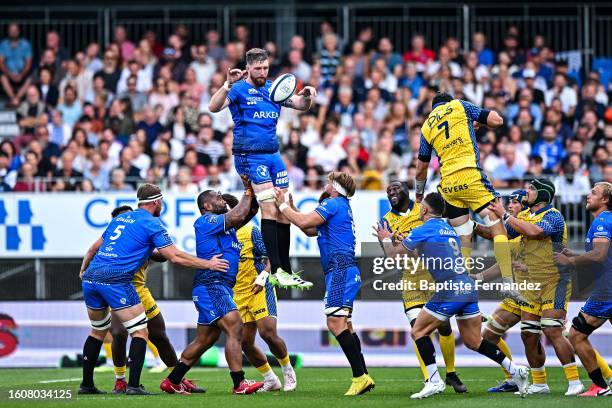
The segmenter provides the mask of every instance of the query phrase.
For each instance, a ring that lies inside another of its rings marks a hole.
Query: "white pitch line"
[[[44,384],[53,383],[68,382],[72,382],[79,381],[82,379],[80,378],[67,378],[65,379],[49,380],[39,381],[39,383]]]

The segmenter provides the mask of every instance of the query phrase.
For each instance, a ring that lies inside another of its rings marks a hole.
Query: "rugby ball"
[[[281,104],[291,97],[294,93],[296,89],[297,85],[297,80],[294,74],[287,73],[282,75],[275,79],[271,86],[269,91],[269,95],[271,100],[276,103]]]

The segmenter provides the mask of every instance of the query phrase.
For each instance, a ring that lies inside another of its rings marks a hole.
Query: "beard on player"
[[[391,206],[394,211],[401,212],[406,205],[409,199],[409,192],[407,184],[398,181],[394,181],[390,183],[387,189],[387,197],[389,202]]]

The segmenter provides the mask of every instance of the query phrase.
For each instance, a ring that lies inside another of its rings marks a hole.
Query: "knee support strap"
[[[109,313],[106,317],[101,320],[90,320],[90,324],[93,329],[96,330],[105,330],[110,328],[111,324],[111,314]]]
[[[351,311],[351,310],[345,307],[332,307],[324,309],[324,312],[326,316],[340,317],[346,317],[348,318],[352,316]]]
[[[271,202],[275,201],[275,193],[273,188],[263,190],[255,194],[258,202]]]
[[[593,333],[594,330],[596,330],[596,327],[589,324],[584,317],[582,313],[580,313],[575,317],[573,318],[572,323],[572,327],[576,330],[588,336]]]
[[[459,236],[463,236],[470,235],[472,234],[475,226],[474,222],[472,220],[468,220],[467,222],[461,225],[453,227],[455,231]]]
[[[522,332],[523,331],[532,333],[537,334],[541,334],[542,332],[542,325],[540,321],[532,321],[526,320],[521,322],[520,328]]]
[[[124,322],[123,323],[124,327],[126,328],[127,332],[131,334],[139,330],[145,329],[147,326],[147,320],[146,315],[143,311],[143,313],[136,317],[128,321]]]
[[[494,316],[490,316],[488,319],[487,330],[488,330],[497,335],[501,336],[505,334],[506,332],[510,327],[507,325],[503,325],[496,321]]]
[[[543,329],[550,328],[563,328],[565,325],[565,319],[551,318],[542,318],[541,321],[541,325]]]
[[[415,321],[419,313],[421,312],[422,308],[420,307],[415,307],[405,311],[405,313],[408,319],[410,324],[413,325],[413,321]]]
[[[492,220],[491,220],[489,215],[487,215],[483,217],[484,225],[487,227],[491,227],[495,225],[500,222],[500,219]]]

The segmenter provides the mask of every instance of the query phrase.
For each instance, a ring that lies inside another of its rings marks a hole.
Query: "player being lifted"
[[[277,300],[274,287],[268,282],[264,286],[252,285],[258,274],[266,268],[266,251],[259,229],[253,222],[249,222],[235,232],[241,246],[239,267],[235,285],[233,289],[235,302],[243,323],[242,349],[250,362],[263,376],[265,381],[261,391],[275,391],[281,388],[280,381],[271,368],[264,353],[255,343],[255,339],[257,332],[268,345],[272,353],[278,360],[284,376],[283,391],[294,391],[297,386],[296,374],[291,364],[285,341],[277,334]],[[230,194],[223,194],[223,199],[232,210],[238,203],[238,199]]]
[[[351,386],[345,394],[349,396],[359,395],[374,389],[375,383],[369,375],[361,349],[360,339],[353,329],[351,320],[354,300],[361,286],[360,272],[355,259],[355,246],[356,242],[353,215],[348,199],[354,195],[356,186],[353,178],[345,173],[333,172],[328,175],[328,181],[318,207],[310,213],[301,213],[293,205],[291,198],[286,202],[282,190],[276,189],[276,205],[289,221],[300,228],[307,236],[316,236],[320,252],[320,258],[325,277],[325,313],[327,317],[327,327],[337,340],[351,366],[353,377]]]
[[[525,290],[521,292],[526,302],[521,303],[521,336],[524,342],[527,359],[532,370],[534,382],[529,388],[528,394],[550,393],[544,369],[546,355],[539,351],[540,337],[542,332],[552,345],[562,365],[569,384],[565,395],[575,395],[583,391],[584,387],[580,381],[573,348],[567,338],[563,335],[568,303],[571,292],[571,279],[570,268],[554,265],[553,254],[564,249],[567,242],[567,234],[565,221],[561,213],[553,207],[552,202],[556,191],[552,182],[546,179],[534,179],[529,185],[525,202],[529,208],[519,213],[517,217],[508,214],[499,200],[490,205],[490,210],[503,219],[510,238],[521,236],[521,244],[525,263],[528,269],[528,282],[540,284],[539,290]]]
[[[240,252],[240,244],[236,236],[236,230],[247,224],[258,211],[257,201],[253,199],[253,191],[247,178],[242,176],[245,190],[240,202],[229,212],[227,206],[220,193],[210,190],[198,194],[197,203],[201,216],[195,221],[196,249],[198,257],[207,258],[214,254],[221,253],[223,258],[229,263],[229,270],[221,273],[207,268],[199,269],[195,275],[192,295],[198,314],[198,325],[195,339],[183,351],[177,367],[159,384],[163,392],[187,394],[182,382],[185,375],[200,358],[204,352],[213,346],[223,331],[226,335],[225,355],[233,385],[233,394],[251,394],[263,387],[264,383],[246,380],[242,365],[241,341],[243,325],[233,297],[233,287],[236,281]]]
[[[261,209],[261,230],[271,267],[270,279],[273,284],[286,287],[311,288],[313,283],[304,281],[295,273],[291,273],[289,252],[290,244],[290,224],[274,204],[274,187],[279,188],[286,194],[289,180],[285,166],[280,156],[276,128],[281,106],[271,101],[269,95],[271,81],[267,81],[269,66],[267,50],[252,48],[246,54],[246,70],[234,69],[228,70],[226,83],[210,98],[209,109],[213,113],[229,107],[234,123],[232,148],[236,170],[241,175],[245,175],[252,181],[254,190]],[[312,98],[316,96],[316,89],[307,85],[298,94],[293,96],[283,103],[285,107],[305,111],[311,107]],[[259,275],[257,283],[263,287],[268,274],[264,271]]]
[[[118,317],[132,338],[128,358],[130,362],[130,370],[126,395],[139,395],[148,394],[140,384],[140,376],[145,356],[148,334],[146,313],[132,282],[134,275],[150,257],[155,247],[163,257],[173,263],[190,268],[208,268],[220,272],[228,270],[228,263],[217,255],[211,256],[209,260],[199,259],[177,249],[158,218],[161,212],[163,196],[159,187],[147,183],[140,186],[137,192],[138,209],[121,215],[112,220],[100,239],[95,244],[99,249],[82,275],[83,294],[92,329],[84,345],[83,352],[83,377],[78,394],[98,394],[103,393],[94,386],[93,377],[94,368],[99,355],[103,340],[111,325],[111,313]]]
[[[424,224],[420,217],[420,204],[409,199],[409,187],[407,183],[395,180],[391,182],[387,188],[387,197],[391,206],[391,210],[385,214],[380,223],[394,234],[392,240],[400,240],[407,235],[415,228]],[[442,323],[438,329],[440,346],[446,367],[446,384],[452,386],[457,393],[467,392],[466,386],[460,380],[455,371],[455,339],[449,321]],[[415,321],[420,311],[432,295],[433,291],[413,290],[405,290],[402,294],[405,313],[409,321],[410,327],[414,326]],[[432,280],[428,271],[424,267],[420,267],[415,271],[405,270],[401,279],[406,281],[413,282],[418,286],[421,280]],[[415,343],[414,347],[425,381],[428,377],[426,369]]]
[[[587,338],[607,321],[612,321],[612,183],[601,182],[595,184],[587,198],[586,209],[591,212],[594,219],[587,233],[585,244],[586,253],[577,255],[568,250],[553,255],[556,263],[563,265],[573,265],[577,267],[588,268],[596,273],[596,279],[593,292],[584,305],[578,315],[572,321],[569,337],[574,348],[593,383],[587,391],[578,395],[590,397],[612,395],[610,385],[612,381],[610,370],[607,364],[595,350]]]
[[[147,327],[149,334],[148,345],[152,352],[161,358],[165,367],[171,372],[178,362],[176,352],[166,335],[165,322],[160,310],[146,284],[146,272],[150,261],[163,262],[167,260],[155,249],[149,258],[134,275],[132,282],[144,308],[147,319]],[[125,393],[127,389],[127,383],[125,379],[126,367],[126,349],[128,333],[115,315],[111,321],[110,334],[111,340],[110,344],[104,343],[107,359],[112,358],[115,375],[115,385],[112,392],[116,394]],[[87,268],[91,260],[98,251],[102,241],[98,239],[89,249],[84,257],[81,269],[81,275]],[[205,393],[204,389],[196,386],[191,380],[183,379],[183,386],[191,393]],[[111,214],[112,218],[133,210],[130,206],[124,205],[114,209]]]
[[[384,243],[386,253],[391,257],[403,253],[422,258],[436,283],[444,285],[444,289],[436,291],[421,310],[411,331],[411,335],[416,344],[427,371],[427,377],[424,388],[420,392],[410,395],[414,399],[421,399],[445,391],[445,384],[440,377],[436,363],[434,346],[430,334],[455,315],[461,337],[466,347],[491,359],[510,372],[523,395],[528,382],[528,368],[514,364],[498,347],[481,336],[481,315],[478,304],[478,293],[461,257],[461,242],[455,230],[442,218],[445,211],[445,202],[439,193],[429,193],[421,203],[419,215],[424,224],[415,228],[400,242]],[[386,228],[379,225],[376,232],[380,241],[392,238],[393,233]],[[453,260],[450,266],[448,260]]]
[[[483,172],[474,130],[474,121],[492,128],[497,128],[503,125],[503,118],[496,112],[480,108],[465,101],[453,99],[451,95],[444,93],[437,93],[432,100],[432,110],[421,129],[422,133],[417,164],[416,185],[416,201],[420,202],[424,194],[427,176],[427,170],[433,149],[441,161],[441,179],[438,191],[446,201],[446,210],[449,221],[461,239],[463,256],[468,259],[471,255],[474,224],[469,215],[470,209],[478,214],[483,220],[485,225],[490,228],[493,235],[495,257],[500,267],[504,283],[512,284],[511,256],[506,232],[499,218],[488,209],[488,205],[499,197]],[[509,289],[504,296],[520,300],[520,295],[517,291]]]

